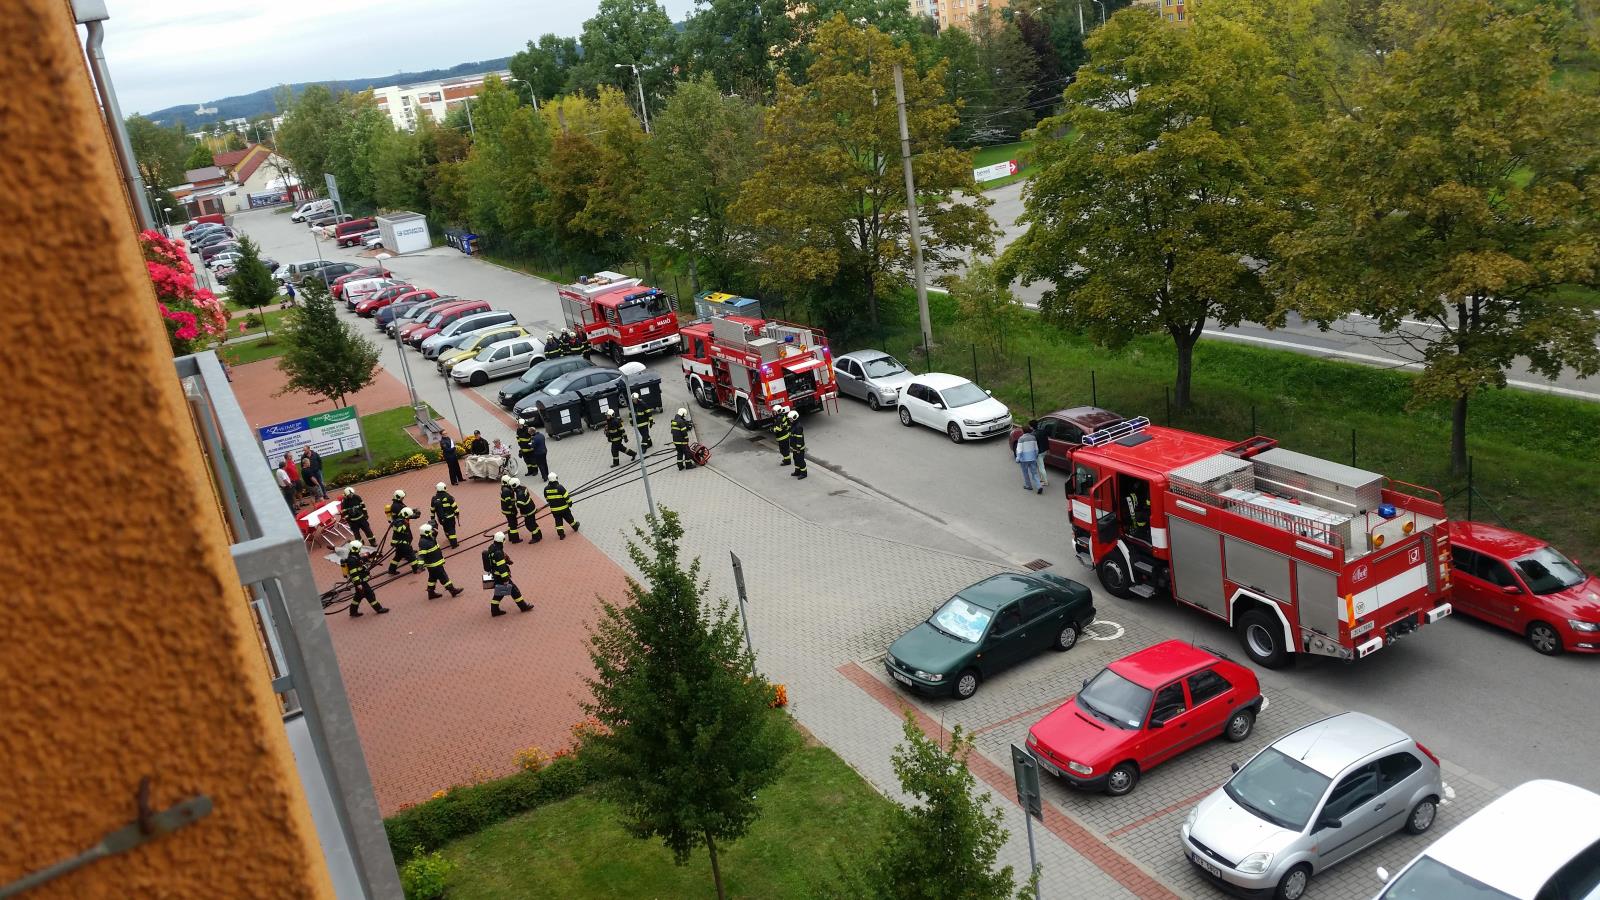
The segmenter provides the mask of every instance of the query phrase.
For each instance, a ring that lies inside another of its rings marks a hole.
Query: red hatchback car
[[[1535,650],[1549,656],[1563,652],[1600,653],[1600,580],[1540,539],[1484,523],[1450,521],[1448,528],[1453,558],[1452,603],[1456,611],[1502,627],[1524,636]]]
[[[396,301],[398,297],[418,291],[413,284],[400,284],[377,291],[356,302],[353,310],[360,316],[369,317],[388,304]]]
[[[1042,768],[1074,786],[1118,796],[1131,792],[1145,771],[1219,735],[1237,743],[1250,735],[1257,715],[1268,706],[1253,672],[1219,653],[1174,639],[1150,646],[1114,662],[1086,682],[1079,693],[1030,728],[1026,746]]]

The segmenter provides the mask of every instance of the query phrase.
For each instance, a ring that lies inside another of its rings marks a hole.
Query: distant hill
[[[170,107],[144,114],[163,126],[180,119],[186,126],[197,130],[200,126],[235,118],[250,118],[277,112],[273,97],[276,86],[248,94],[207,101],[202,105],[217,112],[198,117],[193,113],[200,104],[192,103]],[[336,94],[342,91],[356,92],[379,86],[427,81],[505,69],[510,61],[510,56],[500,58],[459,64],[450,68],[345,80],[298,83],[289,86],[296,96],[312,84],[321,84]]]

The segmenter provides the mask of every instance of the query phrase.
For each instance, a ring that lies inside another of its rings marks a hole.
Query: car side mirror
[[[1390,876],[1389,872],[1384,866],[1379,866],[1375,868],[1375,873],[1381,882],[1386,884],[1389,880]]]
[[[1516,595],[1521,593],[1520,588],[1515,585],[1507,585],[1502,587],[1502,592],[1507,595]]]
[[[1084,679],[1081,684],[1081,690],[1086,690],[1089,684],[1089,679]]]
[[[992,397],[994,392],[986,390],[985,392],[986,396]]]
[[[1153,718],[1147,724],[1147,729],[1160,729],[1164,727],[1164,720]]]
[[[1338,828],[1342,826],[1342,819],[1337,817],[1326,817],[1318,820],[1316,831],[1333,828]]]

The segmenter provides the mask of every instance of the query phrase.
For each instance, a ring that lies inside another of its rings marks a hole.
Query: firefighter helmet
[[[445,492],[447,489],[445,482],[437,482],[436,485],[436,491],[441,492]]]
[[[430,522],[422,525],[420,530],[422,535],[431,536],[434,532],[434,527]]]
[[[501,479],[503,485],[510,485],[513,480],[512,476],[508,475],[503,475]]]
[[[363,549],[360,540],[350,542],[346,549],[348,554],[357,554]]]
[[[787,411],[787,416],[790,421],[796,421],[799,419],[799,415],[798,411],[792,410]]]
[[[505,531],[496,531],[493,536],[493,540],[497,543],[504,543],[508,537]]]
[[[404,490],[396,490],[394,493],[394,499],[401,500],[405,498],[406,494]]]
[[[681,417],[687,417],[688,413],[686,408],[680,407],[677,411],[677,415]]]
[[[547,482],[559,482],[559,476],[553,472],[551,472],[548,477]]]
[[[402,507],[398,514],[404,519],[410,519],[415,518],[416,514],[415,510],[409,507]]]

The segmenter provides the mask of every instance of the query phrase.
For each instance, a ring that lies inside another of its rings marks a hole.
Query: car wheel
[[[753,412],[748,402],[740,401],[738,411],[738,420],[740,425],[744,430],[751,431],[756,431],[757,427],[753,416]]]
[[[1437,803],[1434,798],[1429,797],[1418,802],[1412,809],[1408,817],[1405,829],[1410,835],[1421,835],[1428,831],[1436,820]]]
[[[1133,791],[1139,780],[1139,771],[1137,765],[1130,761],[1125,761],[1114,767],[1106,778],[1105,793],[1111,796],[1123,796]]]
[[[1053,645],[1053,649],[1064,652],[1070,650],[1077,643],[1079,636],[1078,628],[1072,624],[1068,624],[1061,629]]]
[[[1552,656],[1559,655],[1563,650],[1561,638],[1552,626],[1544,622],[1535,621],[1528,627],[1526,636],[1531,647],[1542,655]]]
[[[872,411],[879,411],[881,408],[881,404],[876,394],[874,393],[869,393],[867,400],[867,404]]]
[[[1285,645],[1281,623],[1269,612],[1259,609],[1251,609],[1238,618],[1237,628],[1241,642],[1248,656],[1256,663],[1266,668],[1281,668],[1288,664],[1291,655]]]
[[[475,387],[485,385],[488,379],[486,373],[482,371],[478,371],[473,373],[470,377],[470,384]]]
[[[1224,735],[1229,742],[1239,742],[1245,740],[1252,732],[1256,714],[1250,709],[1235,710],[1224,728]]]
[[[1105,590],[1113,596],[1122,599],[1128,599],[1132,595],[1130,591],[1130,581],[1121,559],[1114,555],[1108,555],[1097,567],[1097,573],[1100,581]]]
[[[1309,882],[1310,874],[1309,866],[1302,864],[1294,867],[1281,878],[1274,893],[1275,900],[1300,900],[1304,895]]]
[[[973,696],[977,691],[982,678],[975,669],[966,669],[958,674],[955,683],[955,697],[959,700],[966,700]]]
[[[911,415],[903,405],[899,410],[899,418],[902,425],[908,427],[912,426],[913,423]]]
[[[955,443],[959,444],[963,439],[961,435],[961,426],[953,422],[944,427],[944,433],[950,436],[950,440]]]

